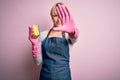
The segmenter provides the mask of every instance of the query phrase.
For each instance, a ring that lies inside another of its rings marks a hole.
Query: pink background
[[[72,75],[73,80],[120,80],[120,0],[65,0],[12,0],[0,0],[0,80],[38,80],[39,76],[39,72],[40,66],[38,68],[34,63],[31,53],[31,44],[28,39],[28,26],[32,24],[39,24],[42,32],[43,31],[49,29],[52,25],[52,21],[50,16],[49,13],[52,6],[57,2],[62,1],[66,3],[72,14],[80,31],[80,36],[79,40],[74,46],[71,53],[71,64],[70,62]]]

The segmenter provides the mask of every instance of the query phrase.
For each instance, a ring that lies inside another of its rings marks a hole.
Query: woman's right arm
[[[35,63],[38,67],[42,62],[43,61],[42,58],[42,49],[41,45],[42,47],[42,42],[46,37],[48,33],[48,30],[40,32],[40,36],[38,38],[38,44],[40,48],[40,56],[36,57],[33,56],[33,58],[35,62]]]
[[[40,65],[41,61],[42,62],[41,54],[40,50],[41,52],[40,48],[41,50],[39,43],[38,39],[39,41],[39,37],[35,38],[32,38],[32,36],[34,33],[32,27],[30,25],[29,30],[29,39],[32,45],[32,55],[34,60],[36,64],[36,65]]]
[[[44,39],[47,35],[48,31],[45,31],[41,32],[39,37],[35,39],[33,37],[32,39],[33,32],[31,27],[29,27],[29,39],[32,44],[32,55],[35,63],[38,67],[42,62],[42,53],[41,44]]]

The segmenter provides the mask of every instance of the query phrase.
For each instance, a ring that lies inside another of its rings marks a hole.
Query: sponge
[[[32,27],[33,33],[32,38],[37,38],[40,34],[40,29],[38,25],[32,25]]]

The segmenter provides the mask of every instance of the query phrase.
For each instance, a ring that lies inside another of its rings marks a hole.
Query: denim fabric
[[[52,38],[46,38],[42,43],[42,51],[43,63],[40,75],[40,80],[71,80],[71,74],[69,64],[69,46],[67,40],[64,38],[54,37],[50,37]]]

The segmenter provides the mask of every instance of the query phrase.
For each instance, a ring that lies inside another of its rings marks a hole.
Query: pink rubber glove
[[[40,56],[40,49],[38,41],[38,38],[34,39],[33,37],[32,39],[33,31],[31,27],[30,25],[29,30],[29,39],[32,44],[32,51],[33,57],[37,58],[38,57]]]
[[[69,33],[69,35],[71,38],[75,38],[75,39],[79,36],[79,32],[76,25],[75,24],[74,20],[72,16],[68,10],[67,7],[66,7],[62,5],[58,4],[58,6],[56,8],[60,19],[62,24],[62,26],[53,28],[54,30],[63,31]]]

